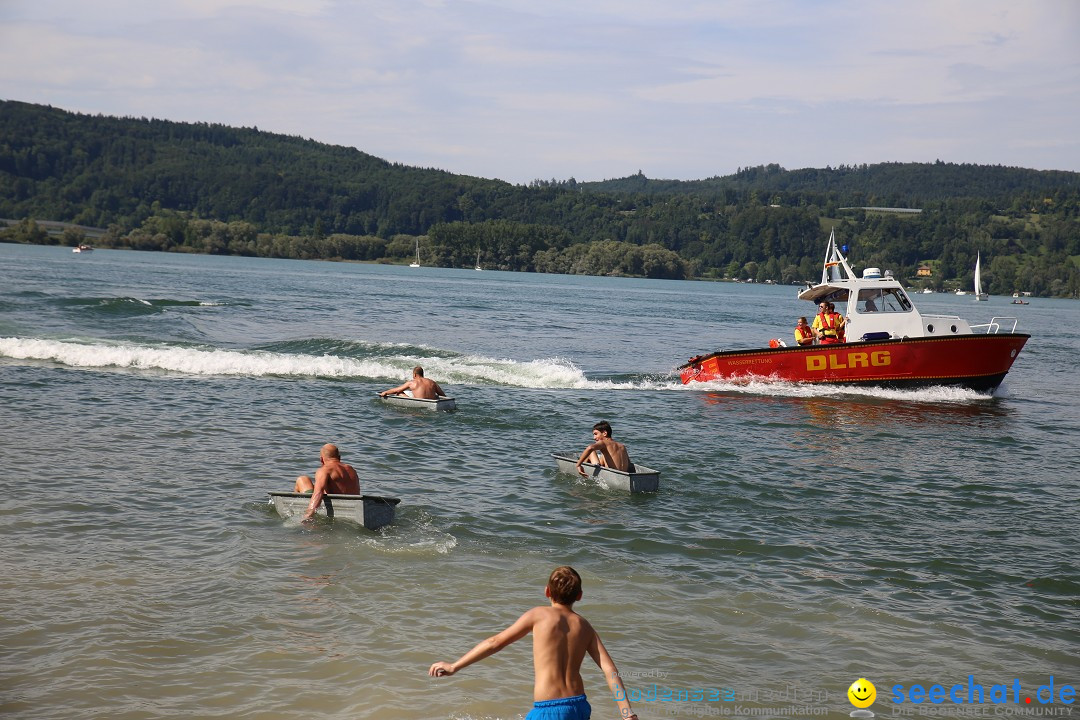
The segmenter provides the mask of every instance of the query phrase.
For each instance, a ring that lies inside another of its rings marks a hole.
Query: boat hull
[[[983,392],[992,392],[1002,381],[1030,335],[1015,333],[999,333],[940,337],[909,338],[758,350],[720,352],[701,357],[679,368],[682,383],[717,381],[769,381],[825,384],[866,385],[903,388],[937,386],[960,386]]]
[[[401,499],[366,495],[326,494],[315,514],[335,519],[342,519],[357,523],[370,530],[375,530],[393,522],[397,505]],[[270,502],[282,517],[302,516],[306,511],[312,497],[310,493],[284,492],[269,492]]]
[[[633,493],[644,492],[657,492],[659,485],[660,472],[634,463],[634,472],[626,472],[584,462],[582,466],[588,476],[596,479],[609,488]],[[553,453],[552,457],[556,460],[559,472],[574,475],[579,475],[576,468],[577,456],[557,454]]]
[[[388,404],[400,407],[404,407],[434,411],[447,411],[456,410],[456,402],[454,398],[446,397],[442,397],[435,399],[428,399],[416,398],[403,394],[382,396],[381,400]]]

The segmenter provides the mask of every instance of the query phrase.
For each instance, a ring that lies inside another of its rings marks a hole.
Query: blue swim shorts
[[[535,702],[534,707],[526,716],[525,720],[589,720],[591,716],[591,707],[587,700],[585,694],[576,696],[546,701]]]

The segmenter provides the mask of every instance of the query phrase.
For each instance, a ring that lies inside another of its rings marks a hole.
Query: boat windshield
[[[863,289],[859,291],[856,310],[860,313],[893,312],[909,312],[913,306],[900,288],[876,288],[874,289]]]
[[[849,294],[848,289],[838,289],[824,295],[817,299],[818,302],[831,302],[836,305],[840,305],[847,302]]]

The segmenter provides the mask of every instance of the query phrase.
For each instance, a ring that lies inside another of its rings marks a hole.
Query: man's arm
[[[627,698],[627,694],[621,680],[618,669],[594,629],[592,640],[586,650],[602,671],[620,711],[620,716],[627,720],[638,717],[633,711]]]
[[[412,387],[412,381],[409,381],[395,388],[378,393],[382,397],[393,394],[399,394]]]
[[[432,677],[448,676],[499,651],[505,647],[528,634],[532,629],[535,623],[535,609],[526,612],[514,623],[506,629],[499,633],[482,641],[465,654],[454,663],[438,662],[431,665],[428,674]]]
[[[324,467],[317,471],[313,487],[312,498],[303,517],[302,522],[310,520],[315,514],[317,509],[321,503],[323,498],[326,493],[326,487],[329,477],[329,471]]]
[[[437,396],[448,397],[446,393],[442,389],[437,382],[433,382],[433,386]]]

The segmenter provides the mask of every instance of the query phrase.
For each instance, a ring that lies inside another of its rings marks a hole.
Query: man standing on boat
[[[440,397],[446,397],[446,394],[437,383],[424,377],[424,369],[420,366],[415,366],[413,370],[413,379],[395,388],[378,393],[380,397],[402,393],[409,389],[412,393],[412,397],[420,399],[436,399]]]
[[[581,465],[586,462],[626,472],[630,472],[631,464],[625,446],[611,438],[612,429],[608,421],[601,421],[594,425],[592,433],[594,442],[584,449],[576,465],[579,474],[587,476]]]
[[[819,305],[819,312],[815,317],[812,327],[816,333],[820,344],[832,344],[841,342],[840,337],[842,318],[833,311],[832,303],[822,301]]]
[[[312,498],[304,515],[303,521],[311,520],[326,494],[343,494],[360,495],[358,475],[353,467],[342,462],[338,448],[332,444],[326,444],[320,449],[320,468],[316,473],[314,480],[306,475],[299,476],[296,481],[294,491],[302,493],[312,492]]]

